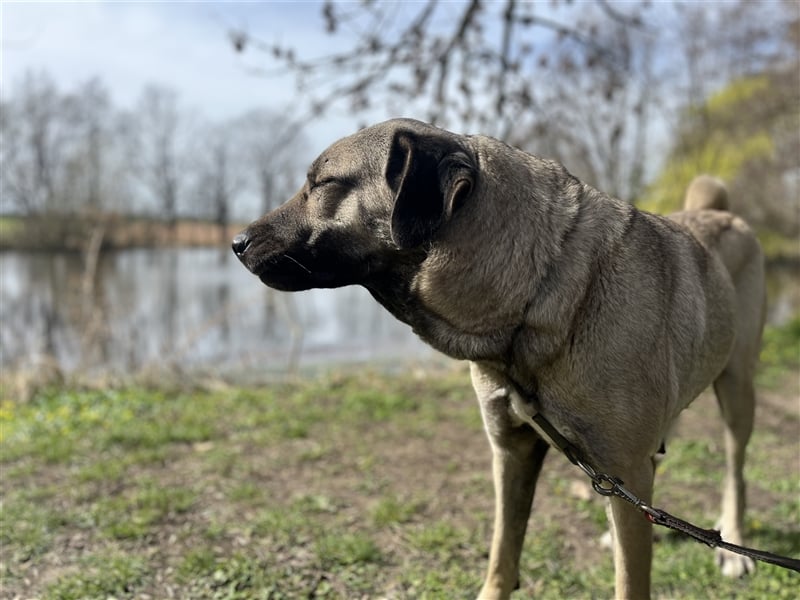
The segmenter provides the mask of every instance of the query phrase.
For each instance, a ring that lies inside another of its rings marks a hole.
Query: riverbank
[[[243,228],[245,224],[231,224],[224,227],[209,221],[190,219],[179,219],[173,225],[161,220],[142,217],[124,217],[116,215],[105,215],[100,218],[87,218],[70,215],[48,215],[32,217],[0,217],[0,250],[14,250],[36,252],[84,252],[94,243],[104,250],[150,247],[193,247],[228,246],[233,236]]]

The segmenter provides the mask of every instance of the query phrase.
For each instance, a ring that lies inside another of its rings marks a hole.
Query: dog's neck
[[[507,353],[508,341],[511,339],[514,327],[509,327],[487,333],[469,333],[450,322],[446,317],[438,314],[425,305],[418,294],[413,291],[413,281],[420,266],[408,264],[394,267],[391,271],[372,278],[364,286],[380,304],[399,320],[409,325],[422,340],[439,351],[453,358],[469,360],[492,359],[500,359]]]

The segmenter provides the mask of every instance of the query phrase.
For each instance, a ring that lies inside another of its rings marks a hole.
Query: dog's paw
[[[735,578],[739,578],[755,571],[755,563],[751,558],[719,548],[715,550],[717,564],[722,574],[727,577]]]

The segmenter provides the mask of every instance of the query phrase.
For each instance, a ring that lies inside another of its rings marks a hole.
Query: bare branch
[[[557,68],[573,68],[581,54],[598,67],[625,70],[624,56],[614,49],[617,41],[597,35],[598,28],[587,27],[581,19],[560,21],[535,13],[535,5],[521,5],[515,0],[507,0],[499,13],[493,4],[472,0],[456,5],[429,0],[417,10],[408,8],[417,5],[380,3],[344,4],[332,0],[325,3],[322,10],[326,31],[332,35],[346,29],[354,31],[353,45],[347,50],[316,58],[302,57],[290,47],[260,41],[248,36],[245,45],[241,31],[230,34],[235,49],[250,47],[263,51],[273,68],[260,68],[264,75],[294,74],[299,89],[306,97],[312,115],[319,115],[345,99],[353,110],[371,106],[376,101],[421,103],[427,97],[431,120],[436,122],[457,115],[463,121],[506,123],[523,108],[532,108],[536,70],[547,65],[553,52],[542,42],[537,54],[531,42],[533,28],[552,32],[561,47],[573,46]],[[450,32],[435,17],[443,5],[454,27]],[[499,39],[495,42],[484,34],[494,30],[491,20],[499,19]],[[476,103],[475,89],[481,91],[481,101]],[[459,13],[451,15],[457,5]]]

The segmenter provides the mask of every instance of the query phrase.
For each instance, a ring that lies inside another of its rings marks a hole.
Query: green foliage
[[[736,80],[716,94],[712,95],[707,102],[705,110],[730,124],[740,119],[739,109],[741,105],[759,94],[768,93],[770,88],[769,79],[763,75],[757,75]]]
[[[702,484],[712,483],[717,484],[721,482],[723,473],[721,469],[716,468],[719,458],[713,448],[719,441],[711,437],[700,440],[684,440],[680,443],[671,445],[658,468],[660,475],[668,474],[673,482],[683,485],[688,488]]]
[[[417,399],[401,393],[366,389],[353,391],[344,398],[342,409],[357,417],[366,418],[375,421],[385,421],[400,413],[408,413],[418,407]]]
[[[787,237],[777,232],[766,229],[761,229],[757,233],[764,255],[769,258],[776,257],[784,257],[795,261],[800,260],[800,241],[795,237]]]
[[[640,200],[639,207],[653,212],[666,213],[681,209],[686,187],[695,176],[705,172],[722,178],[729,188],[731,210],[746,220],[757,232],[767,257],[797,259],[800,253],[797,237],[798,224],[797,217],[798,200],[792,184],[797,167],[797,132],[800,128],[800,89],[797,85],[796,65],[786,64],[773,66],[759,74],[739,78],[709,97],[700,105],[686,108],[670,156],[658,176]]]
[[[471,597],[465,590],[478,591],[482,585],[481,574],[457,561],[448,561],[432,569],[422,565],[414,565],[403,571],[400,583],[404,591],[404,598],[411,598],[423,600],[449,600],[453,598],[466,598]]]
[[[758,563],[756,574],[739,579],[730,579],[721,577],[715,565],[712,553],[707,547],[694,543],[682,536],[669,534],[655,547],[653,567],[653,582],[655,587],[661,590],[664,597],[724,599],[731,598],[768,598],[778,600],[789,600],[796,597],[797,574],[769,564]],[[797,542],[793,544],[789,541],[790,535],[776,535],[768,531],[750,531],[747,543],[757,548],[763,548],[783,555],[796,556],[800,548]],[[754,578],[758,581],[754,586]]]
[[[10,247],[11,244],[24,229],[24,223],[22,219],[18,217],[6,216],[2,216],[0,219],[0,248]]]
[[[238,553],[231,557],[212,562],[210,555],[199,555],[193,550],[194,559],[183,565],[184,570],[193,569],[197,575],[210,579],[208,587],[213,591],[212,598],[223,598],[233,600],[249,600],[253,598],[270,597],[262,594],[262,591],[269,588],[271,581],[269,574],[257,559]]]
[[[216,570],[217,560],[216,556],[213,550],[208,547],[203,547],[190,550],[182,559],[177,568],[178,575],[182,581],[187,582],[198,577],[212,573]]]
[[[787,373],[796,372],[800,364],[800,314],[797,314],[783,326],[765,326],[760,357],[758,380],[758,384],[770,387],[780,384]]]
[[[733,180],[747,162],[767,156],[773,151],[772,141],[768,134],[760,132],[737,143],[730,143],[725,133],[715,133],[707,137],[702,144],[688,155],[672,158],[646,194],[644,199],[638,204],[641,209],[660,214],[665,214],[681,210],[683,203],[684,194],[692,179],[699,174],[710,173],[726,181]]]
[[[750,122],[742,116],[747,113],[746,105],[758,96],[770,93],[770,80],[763,75],[736,80],[718,93],[711,96],[705,104],[688,112],[681,143],[676,146],[662,171],[638,204],[643,210],[663,214],[680,210],[686,188],[695,176],[706,173],[719,177],[728,183],[734,180],[748,163],[769,157],[774,151],[774,145],[770,130],[770,121]]]

